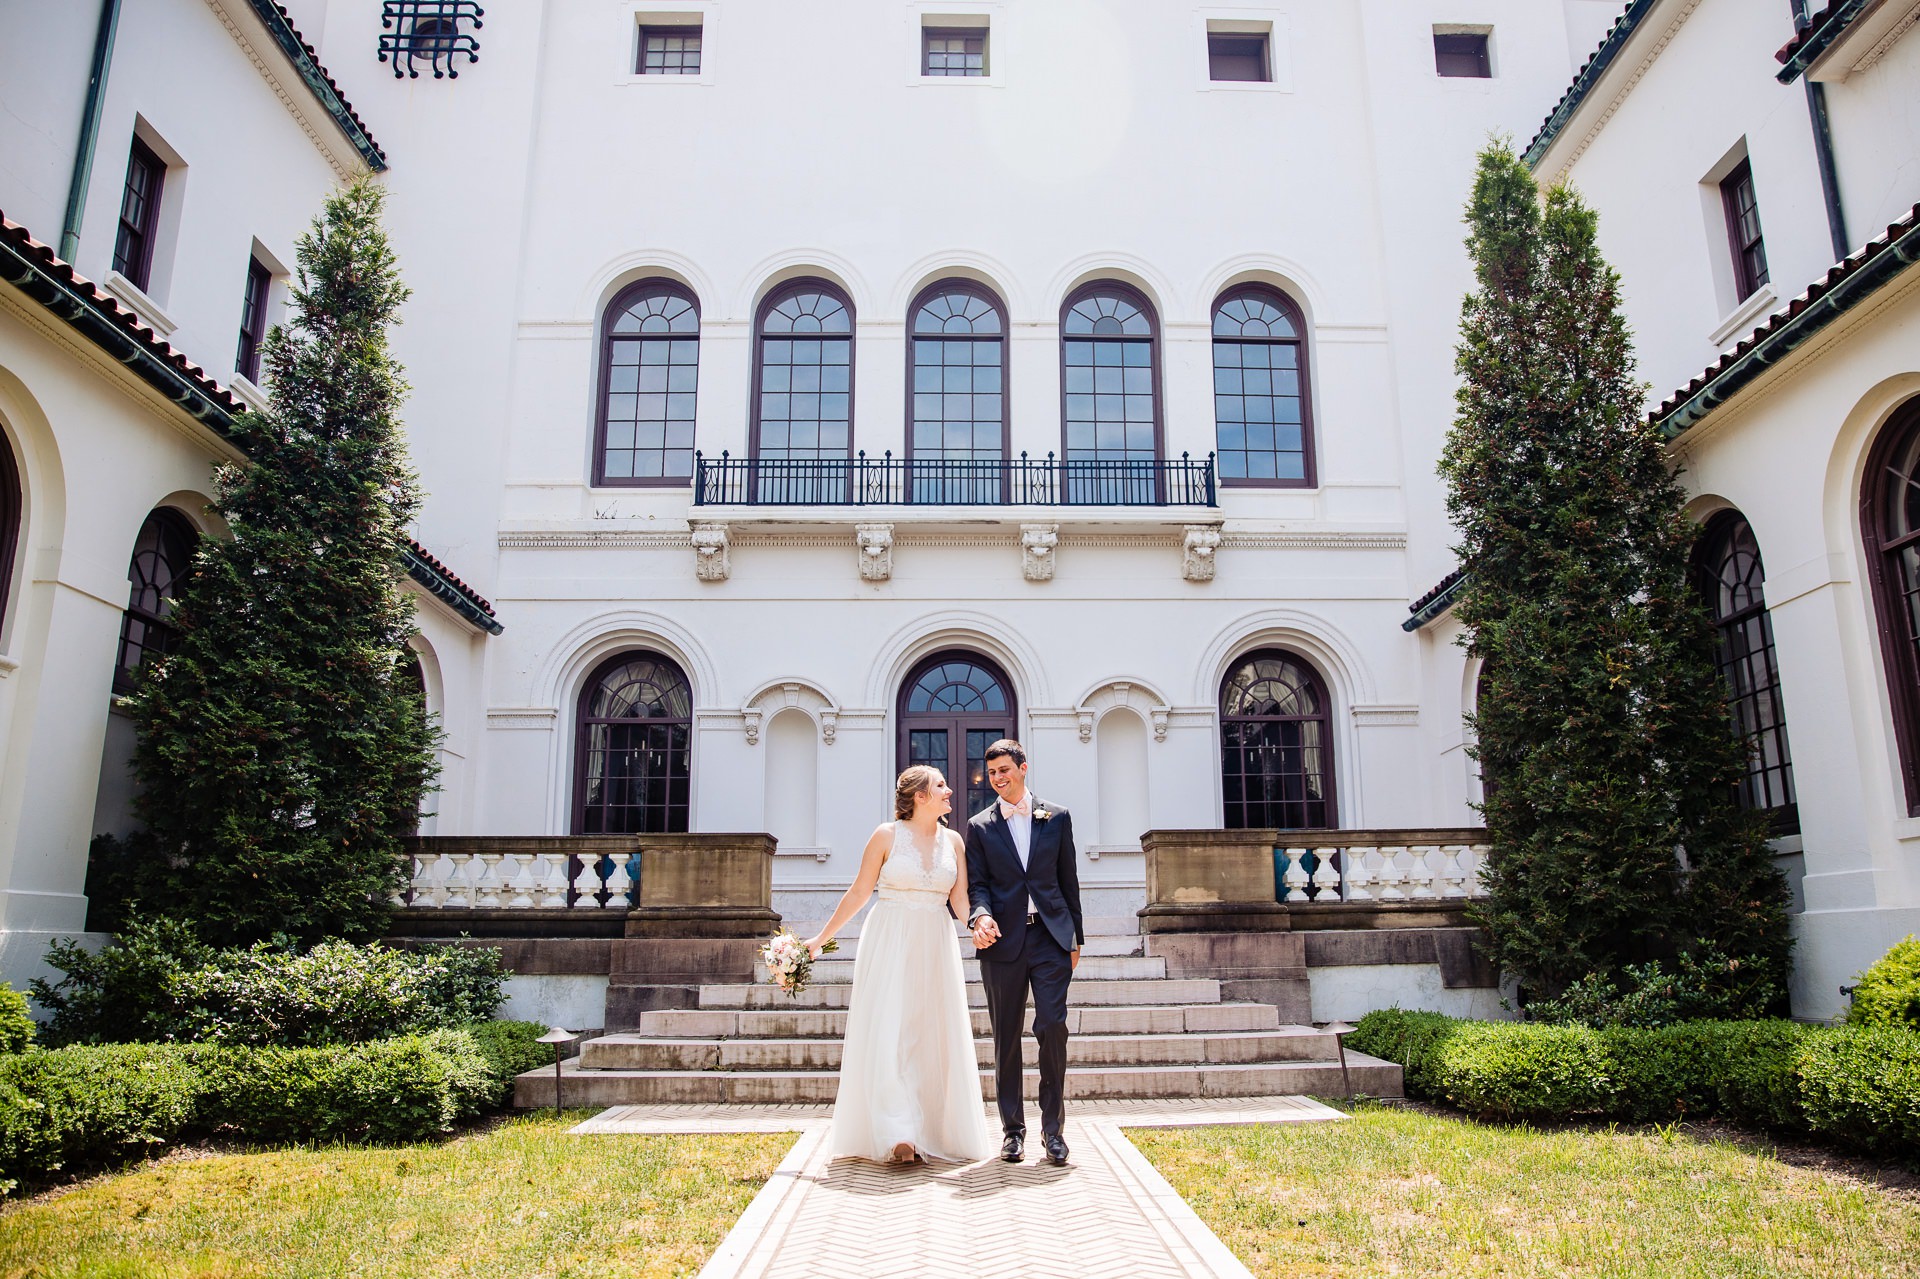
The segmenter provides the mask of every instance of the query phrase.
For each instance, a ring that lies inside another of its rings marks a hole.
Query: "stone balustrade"
[[[1484,828],[1277,832],[1273,854],[1281,901],[1288,903],[1370,903],[1459,900],[1485,896],[1479,874],[1488,850]]]

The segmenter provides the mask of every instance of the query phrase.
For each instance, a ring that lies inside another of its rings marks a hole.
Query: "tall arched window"
[[[762,302],[756,326],[756,352],[751,445],[759,501],[794,503],[848,502],[852,447],[853,310],[845,294],[822,280],[798,280],[776,289]]]
[[[902,686],[898,708],[898,760],[901,770],[915,764],[929,764],[940,769],[955,792],[952,823],[957,827],[992,801],[995,796],[985,777],[985,750],[993,741],[1016,736],[1016,704],[1011,684],[998,667],[977,653],[956,650],[936,654],[918,663]]]
[[[1220,707],[1223,750],[1222,766],[1225,826],[1232,829],[1330,829],[1336,822],[1330,699],[1318,674],[1299,657],[1280,650],[1265,650],[1245,656],[1230,670],[1223,684]]]
[[[124,613],[114,684],[115,692],[131,692],[145,663],[171,652],[179,640],[170,619],[175,596],[191,567],[197,535],[182,515],[170,509],[159,508],[150,513],[139,532],[129,566],[130,600]]]
[[[677,283],[649,279],[621,291],[609,306],[604,318],[594,483],[601,485],[680,485],[692,477],[699,342],[699,314],[694,296]]]
[[[1920,814],[1920,499],[1920,399],[1909,400],[1884,427],[1870,455],[1862,492],[1862,526],[1873,584],[1879,632],[1909,814]]]
[[[691,687],[681,669],[667,657],[647,652],[629,652],[613,657],[597,667],[583,689],[578,710],[574,834],[587,835],[682,832],[688,830],[690,786]]]
[[[1219,475],[1222,483],[1249,486],[1311,486],[1314,482],[1313,448],[1302,321],[1297,307],[1280,293],[1264,286],[1250,285],[1234,289],[1220,297],[1214,310],[1212,347]]]
[[[1062,319],[1064,457],[1066,465],[1065,501],[1086,504],[1149,504],[1157,500],[1157,463],[1162,451],[1156,325],[1151,304],[1138,290],[1111,280],[1085,285],[1067,299]]]
[[[1006,327],[1003,310],[995,297],[979,284],[956,280],[939,283],[920,295],[910,313],[907,455],[912,463],[914,502],[995,503],[1003,500],[1008,431],[1005,393]]]
[[[1769,813],[1777,832],[1798,830],[1797,806],[1773,636],[1763,593],[1764,570],[1758,545],[1749,522],[1736,511],[1722,511],[1708,522],[1695,551],[1695,580],[1713,618],[1718,636],[1716,661],[1726,685],[1735,734],[1748,751],[1748,767],[1739,790],[1743,807]]]
[[[9,442],[0,435],[0,636],[4,636],[4,625],[7,618],[14,564],[23,523],[24,505],[18,470]]]

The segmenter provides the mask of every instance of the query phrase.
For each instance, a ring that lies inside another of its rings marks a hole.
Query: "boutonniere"
[[[1048,820],[1051,815],[1048,811],[1043,808],[1037,807],[1032,812],[1032,819],[1037,822],[1042,822]]]

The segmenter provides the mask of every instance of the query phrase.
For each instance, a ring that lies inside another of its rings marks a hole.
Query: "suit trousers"
[[[1023,1025],[1030,990],[1035,1013],[1033,1031],[1038,1044],[1039,1098],[1043,1135],[1062,1135],[1064,1120],[1064,1080],[1067,1058],[1066,1007],[1072,972],[1071,958],[1043,924],[1036,922],[1026,928],[1022,952],[1013,958],[979,961],[993,1039],[997,1104],[1005,1134],[1025,1136],[1022,1052]]]

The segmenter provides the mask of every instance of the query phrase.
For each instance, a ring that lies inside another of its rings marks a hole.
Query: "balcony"
[[[1219,507],[1214,457],[1197,460],[1183,454],[1179,460],[1059,460],[1051,453],[1044,459],[954,459],[870,458],[863,452],[855,457],[818,459],[734,458],[724,452],[715,460],[696,453],[693,492],[694,506],[758,507],[829,506],[873,507],[954,506],[1098,508],[1133,507]]]

